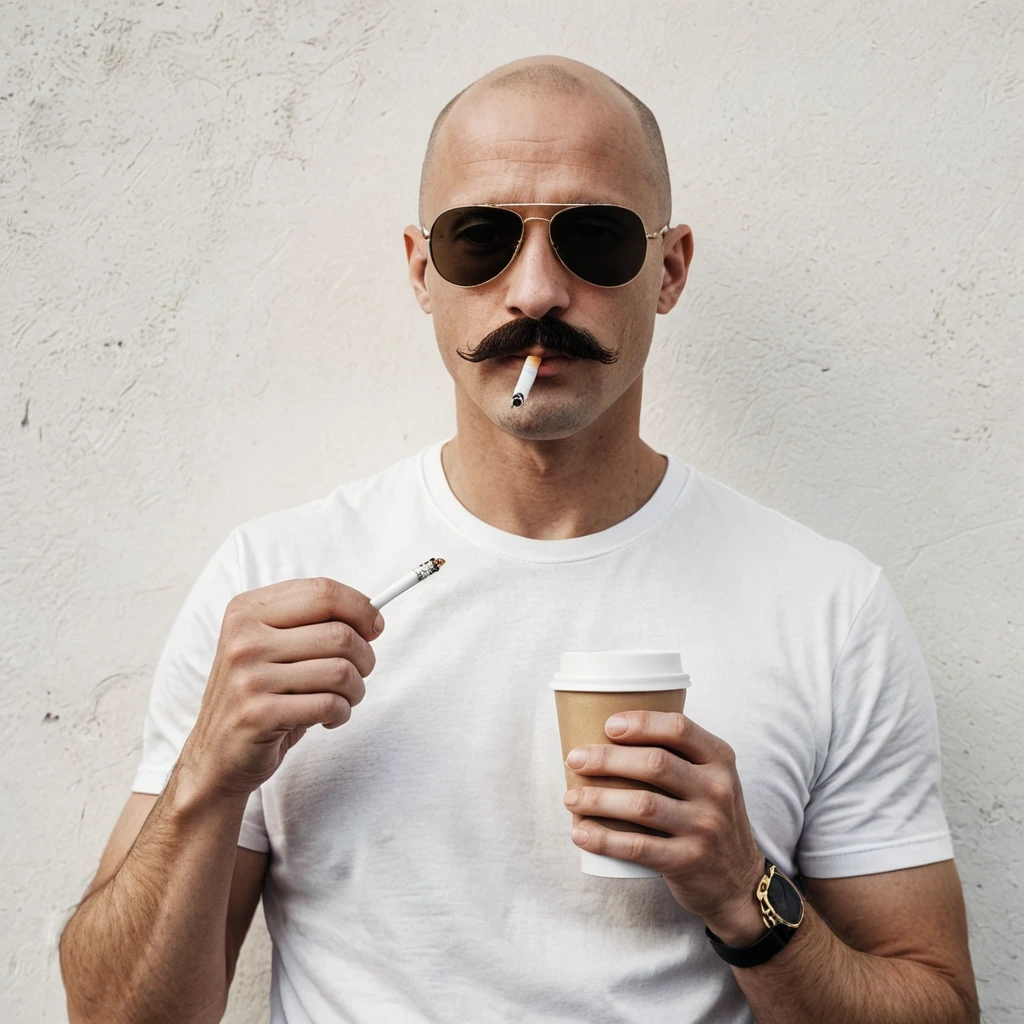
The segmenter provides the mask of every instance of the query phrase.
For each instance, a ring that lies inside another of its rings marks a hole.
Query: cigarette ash
[[[415,571],[418,581],[421,581],[431,574],[435,573],[445,564],[445,560],[441,558],[431,558],[418,567]]]

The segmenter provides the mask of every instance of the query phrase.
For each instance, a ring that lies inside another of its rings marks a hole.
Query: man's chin
[[[531,406],[529,398],[524,405],[518,408],[507,407],[490,415],[491,421],[506,434],[525,440],[540,441],[564,439],[580,432],[596,417],[587,415],[583,409],[563,404],[556,408],[546,408],[537,401]]]

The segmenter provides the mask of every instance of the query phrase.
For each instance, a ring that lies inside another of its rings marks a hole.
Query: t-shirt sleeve
[[[196,579],[172,626],[158,661],[143,728],[143,753],[131,786],[133,792],[157,794],[162,792],[184,745],[195,724],[215,655],[225,610],[230,599],[247,589],[240,574],[237,535],[233,532],[218,549]],[[263,821],[262,805],[258,790],[249,798],[239,844],[264,852],[269,848]]]
[[[833,878],[877,873],[944,861],[954,856],[942,802],[939,738],[934,699],[926,665],[909,623],[887,579],[880,571],[872,590],[855,618],[837,661],[832,686],[832,731],[823,766],[810,794],[798,849],[799,870],[808,877]]]

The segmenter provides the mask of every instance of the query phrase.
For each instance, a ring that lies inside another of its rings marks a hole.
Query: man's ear
[[[675,306],[685,285],[689,268],[693,254],[693,235],[688,225],[678,225],[667,233],[664,240],[663,275],[661,290],[659,294],[657,309],[658,313],[667,313]]]
[[[430,297],[425,282],[425,277],[428,260],[427,249],[427,242],[419,228],[414,225],[408,225],[404,232],[404,239],[409,269],[409,277],[415,297],[421,308],[427,314],[431,313]]]

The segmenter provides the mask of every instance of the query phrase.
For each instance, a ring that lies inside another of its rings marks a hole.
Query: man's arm
[[[221,1020],[237,957],[260,897],[268,856],[236,846],[245,799],[215,800],[193,791],[176,769],[160,798],[133,793],[114,831],[96,877],[61,937],[60,954],[71,1024],[141,1024],[145,1022],[213,1022]]]
[[[788,946],[763,965],[732,970],[759,1024],[796,1024],[825,1021],[842,1024],[977,1024],[979,1012],[968,946],[964,906],[959,878],[952,860],[931,865],[873,875],[840,879],[804,879],[808,898],[804,919]],[[765,932],[753,899],[750,929],[739,928],[724,940],[731,945],[745,945]]]
[[[286,581],[235,596],[229,601],[197,718],[167,783],[119,866],[111,872],[112,852],[103,873],[67,925],[59,947],[72,1024],[145,1024],[159,1022],[206,1024],[221,1020],[236,954],[256,904],[267,858],[237,848],[240,828],[249,795],[270,778],[291,748],[317,723],[332,728],[345,723],[366,692],[363,677],[371,673],[376,659],[368,641],[383,632],[384,620],[367,596],[330,579]],[[127,820],[114,833],[121,836],[143,817],[137,801],[128,803]]]
[[[860,878],[807,880],[810,898],[835,930],[835,934],[811,906],[789,944],[762,966],[733,970],[761,1024],[977,1024],[978,1012],[967,942],[963,898],[954,866],[949,862]],[[605,728],[614,743],[583,746],[568,756],[567,765],[577,774],[635,779],[656,786],[664,795],[644,790],[602,788],[598,783],[566,792],[565,805],[582,819],[573,831],[573,841],[586,850],[642,864],[661,872],[675,899],[729,946],[746,946],[757,940],[765,930],[754,894],[764,869],[764,858],[754,842],[730,745],[681,715],[634,710],[611,718]],[[658,830],[663,836],[611,830],[592,818],[615,818]]]

